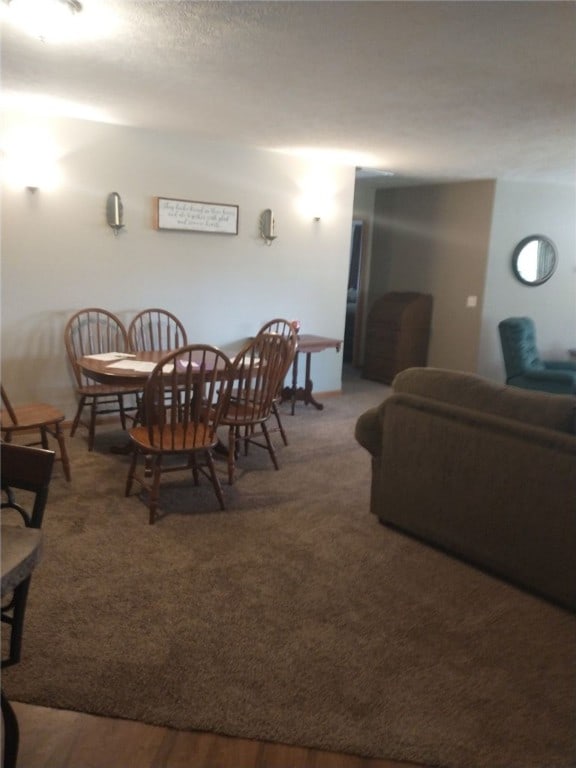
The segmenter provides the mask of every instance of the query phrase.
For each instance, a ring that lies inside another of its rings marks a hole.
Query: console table
[[[296,401],[303,401],[306,405],[311,404],[320,411],[325,407],[312,396],[313,383],[311,377],[311,355],[333,347],[336,352],[340,351],[342,340],[310,334],[303,334],[298,336],[296,352],[292,367],[292,387],[285,387],[282,391],[282,401],[291,401],[291,414],[294,415]],[[298,387],[298,365],[300,352],[306,354],[305,377],[305,387]]]

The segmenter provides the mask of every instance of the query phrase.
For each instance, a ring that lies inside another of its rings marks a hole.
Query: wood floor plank
[[[33,768],[48,768],[48,766],[65,766],[68,753],[73,746],[79,732],[79,724],[84,715],[72,711],[51,709],[17,703],[13,703],[13,707],[18,719],[20,735],[18,766],[29,766]]]
[[[20,747],[18,768],[426,768],[425,766],[378,759],[368,759],[352,755],[316,750],[302,747],[229,737],[211,733],[181,731],[137,722],[14,703],[14,708],[20,725]]]
[[[310,754],[312,751],[305,747],[293,746],[280,744],[262,743],[261,750],[258,763],[256,768],[299,768],[304,765],[309,765],[312,758]]]

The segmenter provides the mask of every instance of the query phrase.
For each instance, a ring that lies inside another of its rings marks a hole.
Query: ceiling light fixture
[[[3,0],[3,4],[7,11],[4,15],[6,19],[26,33],[43,41],[58,41],[70,37],[72,33],[70,25],[74,17],[82,11],[83,6],[79,0]]]
[[[48,8],[50,5],[53,9],[62,6],[66,6],[71,13],[79,13],[82,9],[82,4],[77,0],[51,0],[51,2],[47,2],[47,0],[41,0],[41,2],[30,2],[30,0],[3,0],[7,5],[14,9],[20,7],[30,9],[33,7],[40,8]]]

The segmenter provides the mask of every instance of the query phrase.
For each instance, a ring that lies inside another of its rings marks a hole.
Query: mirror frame
[[[549,280],[556,270],[558,261],[558,253],[555,245],[547,236],[536,234],[524,238],[515,247],[512,254],[512,270],[515,276],[522,284],[534,287],[541,285]],[[525,246],[534,241],[540,241],[550,246],[553,254],[553,261],[550,269],[546,275],[539,279],[532,281],[526,280],[520,273],[518,266],[518,261],[521,253]]]

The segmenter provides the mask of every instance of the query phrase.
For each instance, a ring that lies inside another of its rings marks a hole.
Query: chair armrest
[[[523,372],[522,377],[532,381],[552,382],[570,384],[576,387],[576,370],[547,369],[543,369],[527,370]]]
[[[546,370],[562,370],[576,374],[576,362],[570,361],[544,361],[544,365]]]

